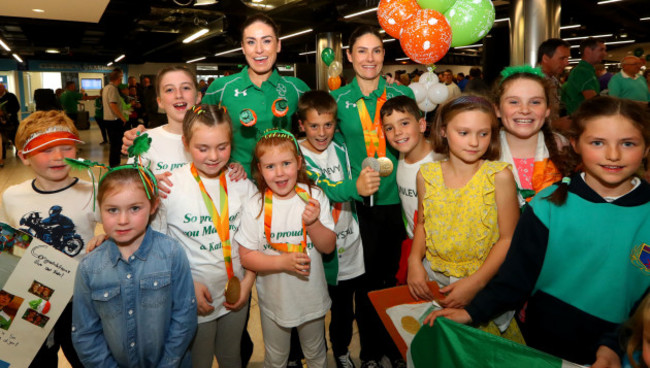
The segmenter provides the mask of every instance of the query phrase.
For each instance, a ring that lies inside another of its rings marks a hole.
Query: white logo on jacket
[[[241,94],[245,97],[247,96],[247,92],[248,91],[244,90],[240,92],[239,89],[235,89],[234,94],[235,92],[234,96],[237,97]]]
[[[282,84],[278,84],[276,87],[276,91],[279,97],[285,97],[287,90],[286,86]]]

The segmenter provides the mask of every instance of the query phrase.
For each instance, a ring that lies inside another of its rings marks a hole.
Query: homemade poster
[[[4,223],[0,223],[0,368],[8,367],[15,368],[28,367],[73,295],[74,280],[78,262],[74,259],[67,256],[53,247],[26,233],[12,228]]]
[[[440,307],[434,302],[416,301],[411,295],[407,286],[398,286],[396,287],[369,292],[369,297],[380,318],[403,357],[406,361],[408,347],[420,328],[423,320],[428,314],[428,312]],[[428,282],[427,284],[433,295],[435,300],[440,300],[445,297],[440,292],[435,282]]]

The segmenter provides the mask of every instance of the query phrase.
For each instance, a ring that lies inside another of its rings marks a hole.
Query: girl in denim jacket
[[[185,252],[176,240],[150,229],[149,220],[159,205],[155,178],[149,170],[139,165],[127,165],[112,169],[100,180],[97,197],[105,232],[110,238],[81,261],[76,276],[74,297],[72,339],[81,361],[87,367],[191,367],[188,347],[195,333],[197,322],[196,316],[197,310],[191,273]]]

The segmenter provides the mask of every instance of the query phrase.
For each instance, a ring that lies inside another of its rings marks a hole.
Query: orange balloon
[[[452,31],[450,26],[444,15],[439,12],[432,9],[421,9],[404,24],[400,43],[403,50],[410,59],[421,64],[431,64],[436,62],[443,58],[448,51],[450,47],[452,36]]]
[[[416,0],[380,0],[377,11],[377,15],[380,26],[391,36],[398,39],[401,37],[402,29],[406,21],[414,15],[421,9]]]
[[[341,85],[341,80],[340,76],[334,76],[336,77],[332,77],[328,78],[328,86],[331,91],[338,89]]]

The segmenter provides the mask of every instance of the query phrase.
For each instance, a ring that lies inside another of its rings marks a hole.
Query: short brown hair
[[[119,68],[115,68],[109,75],[109,81],[113,82],[113,81],[121,79],[123,75],[123,71]]]
[[[407,96],[396,96],[386,101],[383,105],[380,111],[381,122],[383,125],[383,120],[386,116],[390,116],[395,111],[412,115],[418,121],[422,116],[421,112],[417,105],[416,101],[411,98]]]
[[[488,160],[497,160],[500,156],[499,123],[492,104],[488,100],[483,97],[475,95],[462,95],[446,103],[437,111],[433,127],[432,139],[435,152],[448,155],[449,151],[449,147],[447,139],[443,137],[441,133],[443,129],[446,129],[449,122],[460,113],[470,111],[480,111],[486,113],[490,117],[491,125],[491,141],[486,153],[480,158]]]
[[[200,104],[188,109],[185,114],[183,121],[182,131],[186,144],[189,144],[193,134],[193,127],[198,123],[211,127],[221,125],[225,125],[228,129],[229,139],[232,145],[232,122],[230,117],[225,108],[219,107],[215,105]]]
[[[320,90],[311,90],[303,94],[298,101],[298,115],[300,120],[305,121],[307,118],[307,114],[309,110],[314,109],[319,114],[332,114],[335,118],[337,114],[337,104],[333,97],[327,92]]]
[[[75,135],[80,135],[73,122],[63,111],[53,110],[48,111],[37,111],[31,114],[21,122],[18,128],[15,139],[15,143],[17,150],[22,151],[27,139],[32,135],[36,133],[43,132],[52,127],[60,126],[65,128]]]

